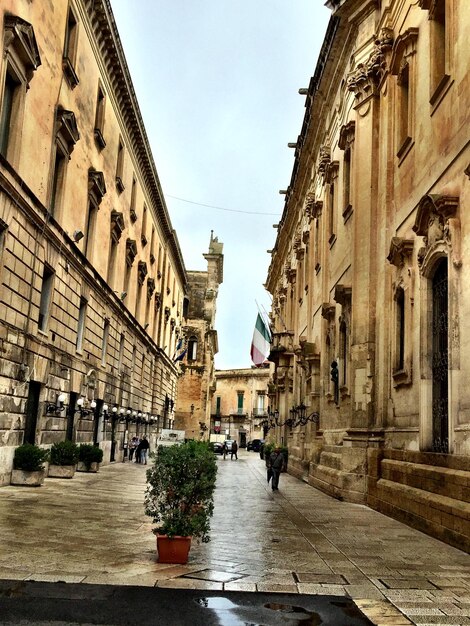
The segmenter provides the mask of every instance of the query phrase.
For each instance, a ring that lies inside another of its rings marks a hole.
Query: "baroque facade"
[[[177,387],[178,398],[175,410],[175,428],[185,430],[186,438],[193,439],[209,439],[211,402],[215,387],[215,374],[214,358],[218,350],[217,332],[215,328],[216,306],[219,286],[223,281],[223,244],[211,233],[208,253],[203,255],[207,262],[207,271],[187,271],[187,282],[189,305],[183,329],[184,341],[180,347],[181,353],[174,356],[180,363],[180,374]]]
[[[216,386],[212,402],[211,434],[218,435],[223,435],[225,439],[235,439],[240,447],[245,447],[248,442],[253,439],[262,439],[264,435],[263,425],[268,415],[268,385],[273,366],[269,364],[267,366],[238,369],[216,370],[215,374]]]
[[[270,358],[275,364],[271,401],[270,436],[289,446],[289,471],[337,497],[369,505],[462,548],[470,549],[470,362],[465,359],[469,346],[470,299],[464,285],[470,264],[468,207],[470,198],[468,136],[470,83],[468,39],[470,12],[465,0],[328,0],[332,15],[310,87],[299,90],[306,98],[302,130],[294,145],[295,161],[277,234],[266,285],[273,298],[271,317],[274,332]],[[307,419],[295,419],[303,412]]]
[[[187,276],[178,242],[170,220],[110,6],[109,0],[61,0],[47,6],[27,0],[4,0],[0,16],[2,56],[0,60],[0,440],[0,484],[8,484],[15,447],[26,441],[47,446],[64,439],[98,443],[104,450],[104,462],[123,459],[130,434],[154,433],[155,429],[173,425],[178,369],[171,357],[181,331],[186,295]]]

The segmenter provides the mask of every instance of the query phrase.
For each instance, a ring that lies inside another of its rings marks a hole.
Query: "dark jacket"
[[[283,455],[282,452],[277,453],[275,451],[271,453],[269,460],[269,467],[273,470],[281,472],[285,464],[285,460]]]
[[[232,453],[236,453],[238,449],[238,444],[234,441],[232,444],[231,451]]]
[[[143,449],[149,449],[149,444],[148,440],[144,439],[142,439],[138,446],[138,449],[139,451]]]

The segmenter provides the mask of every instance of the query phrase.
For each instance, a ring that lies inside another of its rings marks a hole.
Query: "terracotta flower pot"
[[[12,485],[29,486],[41,486],[44,482],[45,474],[45,470],[33,471],[26,471],[17,469],[13,469],[11,475],[11,481],[10,481]]]
[[[188,556],[191,543],[191,537],[183,537],[179,536],[169,537],[165,535],[157,535],[156,537],[158,557],[158,563],[179,564],[186,564],[188,560]]]
[[[76,465],[61,465],[49,464],[48,477],[65,478],[72,478],[74,475],[76,469]]]

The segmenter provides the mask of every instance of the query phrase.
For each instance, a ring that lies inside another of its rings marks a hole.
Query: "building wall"
[[[221,370],[215,371],[216,387],[212,400],[211,433],[225,435],[227,439],[234,439],[242,445],[255,438],[264,438],[263,422],[268,419],[268,396],[267,389],[271,371],[270,367],[252,368]],[[243,399],[239,402],[240,394]]]
[[[4,1],[0,17],[3,56],[0,62],[0,105],[4,120],[11,92],[12,110],[0,127],[1,148],[0,161],[0,334],[2,345],[0,384],[0,484],[8,483],[14,451],[32,427],[31,441],[47,446],[67,435],[67,411],[73,413],[73,440],[98,442],[105,450],[104,463],[110,460],[112,439],[116,440],[115,459],[122,459],[127,438],[136,431],[154,435],[157,427],[173,424],[177,369],[171,358],[181,331],[187,277],[179,245],[170,220],[108,1],[55,2],[53,8],[23,0]],[[67,52],[71,62],[64,61],[67,23],[74,25],[69,41],[76,42],[76,50]],[[96,401],[97,407],[87,415],[79,413],[75,401],[81,396],[87,409]],[[64,410],[50,411],[61,391],[67,395]],[[45,267],[51,274],[49,302],[46,297]],[[103,404],[108,406],[109,415],[103,415]]]
[[[470,528],[458,508],[468,510],[469,495],[451,487],[455,471],[469,473],[470,455],[466,347],[467,298],[463,286],[468,254],[468,222],[465,209],[469,198],[468,103],[469,56],[465,38],[470,16],[464,2],[339,0],[331,3],[332,15],[315,72],[306,91],[306,115],[295,147],[295,161],[266,284],[273,296],[272,321],[275,330],[270,359],[275,363],[272,403],[279,411],[281,427],[269,431],[272,437],[290,446],[289,470],[335,496],[369,504],[456,544],[469,541]],[[291,408],[306,404],[311,417],[305,425],[292,428],[285,422]],[[411,478],[420,472],[435,472],[433,480],[420,482]],[[445,516],[439,497],[453,494]],[[416,463],[415,471],[405,471],[406,463]],[[447,266],[448,278],[437,279]]]
[[[180,349],[185,350],[183,358],[178,361],[180,372],[178,383],[178,400],[175,412],[175,427],[186,431],[186,438],[209,439],[211,412],[211,399],[215,388],[214,367],[214,357],[218,351],[217,332],[215,328],[216,306],[219,286],[223,281],[223,244],[211,233],[208,253],[204,254],[207,264],[207,271],[188,271],[188,294],[189,302],[186,323],[183,330],[185,339]]]

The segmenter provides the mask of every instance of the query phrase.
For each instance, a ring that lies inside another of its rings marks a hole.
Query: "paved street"
[[[155,540],[142,506],[146,467],[121,463],[103,467],[97,475],[77,473],[73,480],[47,479],[43,488],[33,489],[8,486],[0,489],[0,536],[4,539],[0,558],[0,579],[9,580],[150,586],[216,591],[248,591],[329,595],[351,597],[374,624],[399,626],[407,624],[470,626],[470,556],[365,507],[338,501],[283,473],[279,492],[273,493],[266,482],[264,465],[257,454],[241,451],[239,461],[217,459],[219,469],[211,543],[192,546],[188,566],[156,564]]]

